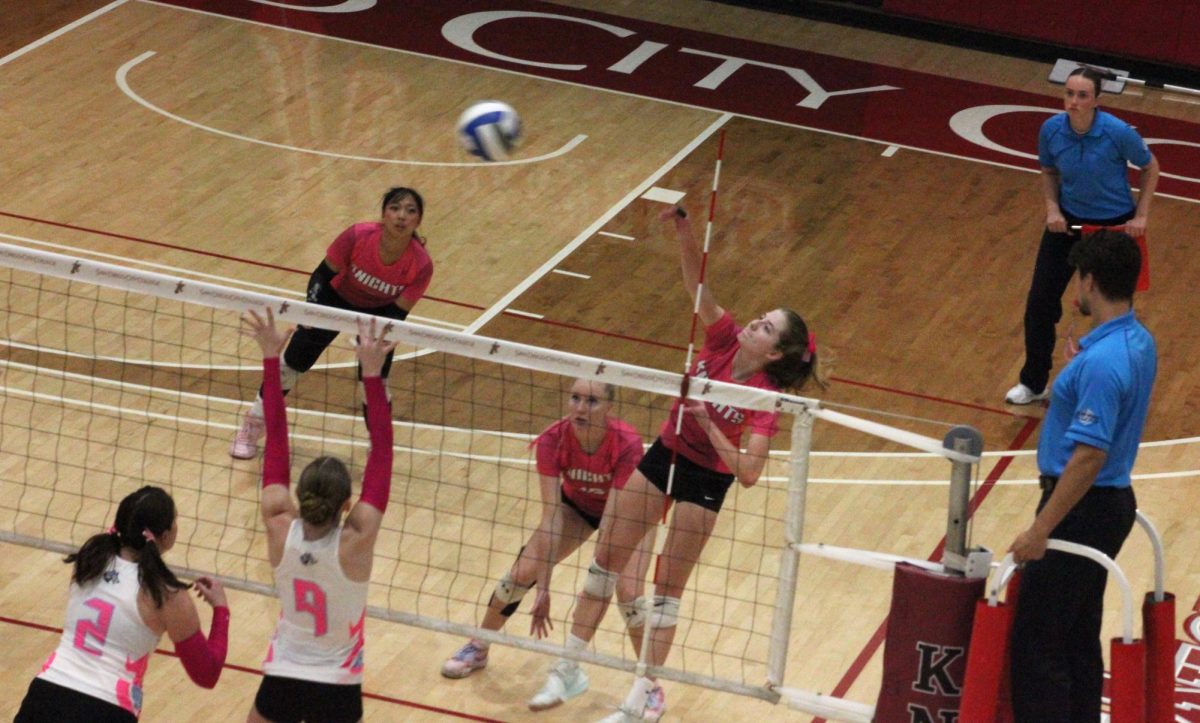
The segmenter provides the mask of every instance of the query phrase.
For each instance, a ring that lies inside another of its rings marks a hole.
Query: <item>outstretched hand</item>
[[[553,628],[553,623],[550,616],[550,595],[546,588],[539,586],[532,611],[531,632],[538,640],[548,636]]]
[[[377,321],[375,317],[371,317],[368,323],[361,317],[357,320],[358,330],[358,343],[356,351],[364,377],[373,377],[381,375],[383,365],[387,357],[395,348],[397,342],[384,340],[381,333],[377,333]]]
[[[279,357],[292,332],[290,328],[282,332],[278,331],[275,326],[273,312],[269,306],[265,308],[266,315],[265,319],[254,309],[248,310],[242,317],[242,324],[241,333],[255,339],[262,350],[264,358]]]
[[[205,576],[201,576],[194,581],[193,585],[198,597],[202,599],[214,608],[219,607],[228,607],[227,599],[223,586],[218,580]]]

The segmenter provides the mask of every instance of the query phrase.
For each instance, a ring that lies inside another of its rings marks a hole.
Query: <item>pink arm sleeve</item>
[[[367,421],[371,444],[369,456],[365,467],[361,500],[375,507],[381,512],[385,512],[390,492],[393,461],[393,432],[390,406],[388,402],[382,378],[377,376],[363,378],[366,399]]]
[[[228,607],[218,607],[213,609],[213,618],[209,636],[207,641],[202,631],[198,631],[186,639],[175,644],[175,649],[190,679],[202,688],[211,689],[216,685],[226,658],[230,612]]]
[[[289,485],[290,466],[286,412],[280,378],[280,358],[263,358],[263,386],[262,390],[263,408],[266,430],[266,437],[263,466],[263,488],[275,484]]]

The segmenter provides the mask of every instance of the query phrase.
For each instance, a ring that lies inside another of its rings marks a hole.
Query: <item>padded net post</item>
[[[972,478],[973,464],[952,459],[951,469],[946,539],[942,561],[946,568],[960,573],[965,571],[967,566],[967,533],[969,514],[970,485]],[[974,456],[981,455],[983,448],[983,441],[981,433],[972,427],[963,425],[952,428],[945,438],[943,443],[946,449]]]

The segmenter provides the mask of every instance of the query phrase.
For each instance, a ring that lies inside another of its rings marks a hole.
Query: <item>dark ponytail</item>
[[[828,381],[820,363],[815,345],[810,339],[808,327],[800,315],[788,308],[781,308],[788,325],[780,334],[776,349],[782,353],[781,357],[765,364],[763,370],[778,389],[786,391],[796,391],[803,387],[811,377],[823,389],[828,387]]]
[[[118,508],[114,527],[109,532],[94,535],[75,553],[66,557],[64,561],[75,565],[72,577],[73,582],[82,586],[104,573],[122,547],[128,547],[138,552],[139,583],[154,601],[156,607],[161,607],[169,593],[189,587],[174,575],[162,558],[158,541],[170,531],[175,521],[176,511],[173,500],[165,490],[151,486],[145,486],[123,498]]]

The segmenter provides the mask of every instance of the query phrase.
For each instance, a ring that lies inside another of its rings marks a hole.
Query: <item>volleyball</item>
[[[519,117],[512,107],[502,102],[494,101],[481,101],[470,106],[460,115],[457,125],[457,134],[461,144],[469,153],[486,161],[504,160],[515,145],[520,135],[521,125]]]

